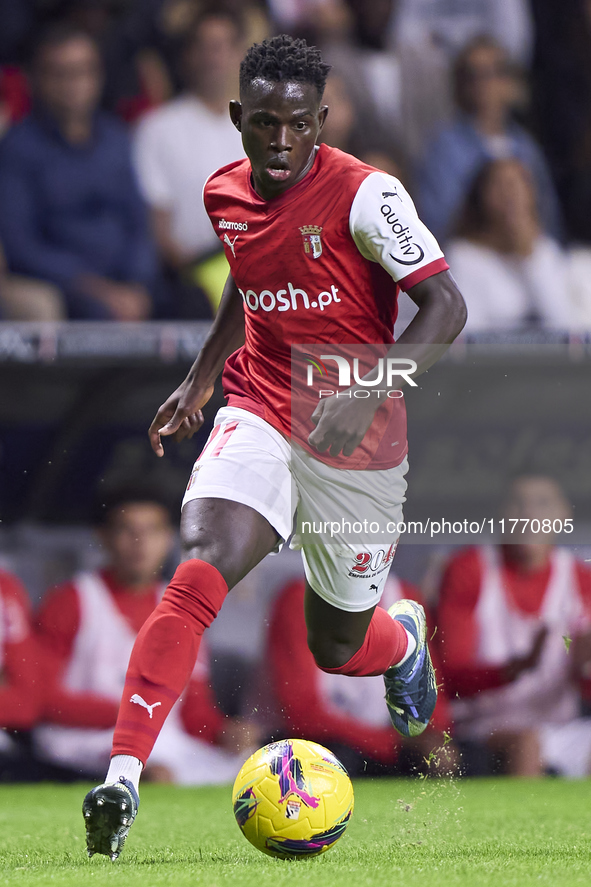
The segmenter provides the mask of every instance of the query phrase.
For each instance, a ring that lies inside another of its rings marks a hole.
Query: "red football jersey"
[[[234,280],[243,298],[245,314],[245,345],[227,359],[222,384],[230,404],[254,412],[324,462],[346,469],[384,469],[400,464],[407,451],[404,399],[388,400],[379,409],[363,441],[350,457],[332,457],[311,447],[306,440],[314,427],[310,416],[318,402],[318,394],[310,390],[310,400],[292,420],[291,385],[291,345],[391,345],[399,285],[404,290],[448,267],[438,244],[418,218],[412,201],[398,180],[338,150],[321,145],[309,174],[279,197],[266,202],[254,191],[248,159],[225,166],[210,177],[204,189],[205,208],[226,252]]]

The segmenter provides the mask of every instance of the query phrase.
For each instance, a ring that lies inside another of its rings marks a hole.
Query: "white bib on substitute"
[[[65,687],[74,692],[96,694],[119,703],[124,687],[126,671],[136,635],[117,606],[109,589],[98,573],[83,573],[76,576],[73,583],[78,595],[80,622],[70,662],[63,679]],[[149,763],[165,766],[171,771],[175,781],[185,784],[199,784],[226,781],[235,775],[236,764],[233,758],[206,742],[189,735],[182,727],[178,702],[172,709],[156,742]],[[97,771],[108,765],[112,745],[113,728],[104,729],[43,725],[35,729],[35,741],[40,754],[49,761],[85,771]],[[207,671],[206,651],[202,643],[194,674]],[[166,586],[162,585],[158,599]]]
[[[123,691],[126,671],[136,635],[118,608],[109,589],[98,573],[81,573],[74,577],[73,584],[77,593],[80,619],[71,657],[63,678],[63,686],[72,692],[98,695],[119,703]],[[47,759],[59,764],[88,771],[98,769],[108,762],[114,730],[54,725],[38,726],[34,735],[39,752]]]
[[[572,637],[587,620],[577,580],[575,558],[566,549],[558,548],[551,553],[551,571],[539,615],[524,614],[513,606],[503,585],[502,562],[497,548],[487,546],[480,549],[483,571],[480,595],[475,612],[476,627],[478,635],[477,662],[481,665],[502,666],[514,657],[527,655],[531,651],[536,633],[543,624],[549,629],[538,665],[504,687],[481,691],[473,697],[451,700],[457,733],[460,738],[483,739],[498,730],[518,730],[550,723],[564,723],[578,716],[578,694],[569,679],[569,661],[564,637]]]

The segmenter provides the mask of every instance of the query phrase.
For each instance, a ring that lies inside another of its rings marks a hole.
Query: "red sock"
[[[408,638],[403,625],[399,622],[393,620],[383,608],[377,606],[368,627],[363,644],[350,660],[342,666],[337,668],[321,668],[324,672],[354,676],[367,676],[384,674],[390,666],[400,661],[405,655],[408,645]]]
[[[226,582],[215,567],[199,559],[192,559],[179,565],[161,601],[143,625],[136,639],[131,655],[114,735],[112,755],[130,755],[138,758],[145,764],[167,716],[186,685],[194,668],[202,634],[217,616],[228,590]]]

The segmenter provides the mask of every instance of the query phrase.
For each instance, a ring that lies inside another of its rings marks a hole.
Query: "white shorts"
[[[377,604],[381,597],[399,536],[397,526],[402,520],[402,504],[405,500],[407,460],[391,469],[356,471],[328,466],[288,440],[264,420],[241,408],[225,407],[217,412],[212,433],[194,466],[182,504],[197,498],[222,498],[248,505],[265,517],[285,542],[292,533],[297,508],[297,521],[290,547],[301,549],[306,577],[313,590],[334,607],[349,611],[364,611]]]

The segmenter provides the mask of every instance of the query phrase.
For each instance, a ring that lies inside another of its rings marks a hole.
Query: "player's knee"
[[[239,565],[234,562],[233,553],[230,546],[223,544],[201,528],[193,528],[192,530],[183,532],[181,538],[181,543],[184,555],[188,559],[198,559],[204,561],[217,569],[230,589],[238,582]]]
[[[345,665],[352,657],[356,651],[349,642],[343,641],[320,632],[313,631],[308,633],[308,645],[311,652],[318,667],[322,669],[338,669]]]

